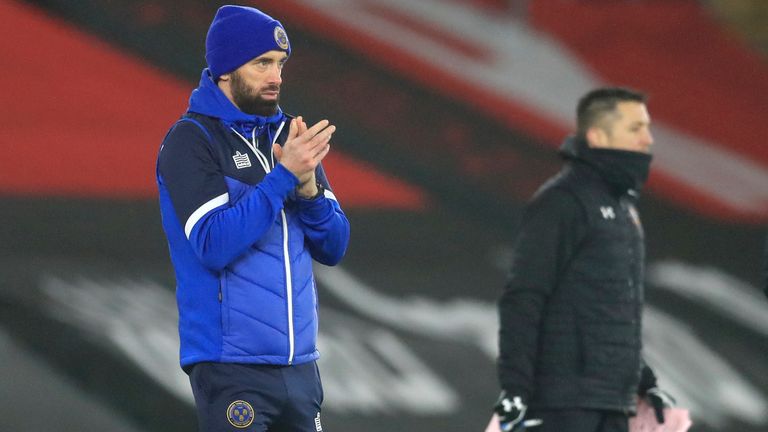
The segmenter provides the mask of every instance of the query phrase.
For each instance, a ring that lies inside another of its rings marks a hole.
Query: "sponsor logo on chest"
[[[603,219],[610,220],[615,219],[616,217],[613,207],[609,206],[601,206],[600,209]]]
[[[241,154],[238,150],[232,157],[234,161],[235,165],[237,169],[242,169],[252,167],[251,162],[248,154]]]

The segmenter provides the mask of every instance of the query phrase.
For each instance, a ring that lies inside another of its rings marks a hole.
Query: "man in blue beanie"
[[[349,223],[332,191],[321,163],[331,148],[329,143],[335,128],[325,119],[308,128],[301,116],[293,117],[282,112],[279,102],[282,69],[292,50],[282,24],[254,7],[222,6],[215,15],[206,39],[206,61],[199,87],[192,92],[187,112],[171,127],[160,149],[156,170],[162,219],[177,280],[181,367],[190,377],[201,431],[245,430],[250,431],[321,432],[320,412],[323,394],[316,361],[319,356],[316,346],[318,326],[316,285],[312,271],[312,260],[335,266],[345,254],[349,239]]]

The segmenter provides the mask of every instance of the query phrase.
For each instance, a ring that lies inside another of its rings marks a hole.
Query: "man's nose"
[[[280,84],[281,84],[282,80],[281,75],[282,70],[280,66],[279,65],[275,65],[270,68],[270,72],[269,79],[271,83]]]
[[[643,139],[643,141],[645,145],[649,147],[654,144],[654,139],[652,133],[649,131],[648,131],[644,134]]]

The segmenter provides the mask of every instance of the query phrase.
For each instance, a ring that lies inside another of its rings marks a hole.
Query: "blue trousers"
[[[194,396],[200,432],[242,431],[255,432],[322,432],[320,416],[323,391],[316,362],[287,366],[203,362],[194,365],[188,371]]]

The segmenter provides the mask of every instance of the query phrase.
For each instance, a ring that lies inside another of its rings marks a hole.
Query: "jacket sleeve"
[[[318,166],[315,179],[325,187],[325,195],[313,200],[298,198],[299,217],[302,223],[306,241],[313,259],[323,264],[331,266],[337,264],[345,254],[349,242],[350,230],[349,222],[346,217],[330,187],[322,166]]]
[[[166,138],[158,159],[158,181],[167,191],[176,215],[193,250],[204,266],[212,270],[219,270],[235,260],[264,235],[283,207],[285,200],[298,183],[296,177],[283,167],[279,165],[234,205],[230,205],[228,191],[223,174],[209,146],[206,134],[197,126],[189,122],[179,122]]]
[[[499,302],[499,318],[500,322],[498,372],[501,387],[509,394],[520,396],[526,401],[535,393],[534,380],[538,349],[540,324],[548,297],[558,286],[560,277],[587,231],[587,218],[580,204],[570,192],[551,187],[536,195],[525,209],[513,247],[513,256],[508,280]]]

